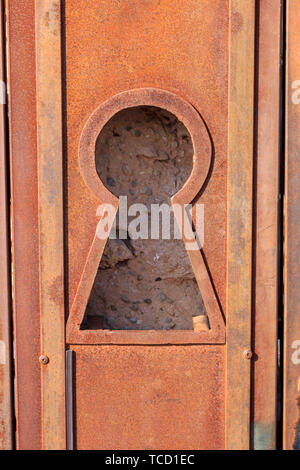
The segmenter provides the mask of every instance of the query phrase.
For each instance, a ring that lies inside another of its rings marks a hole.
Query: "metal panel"
[[[79,1],[66,3],[66,59],[68,146],[68,173],[69,281],[69,302],[71,308],[95,232],[97,199],[86,191],[78,165],[78,148],[81,128],[100,103],[121,91],[142,87],[157,87],[177,93],[189,101],[204,116],[215,145],[215,164],[209,182],[210,191],[204,191],[206,208],[216,210],[214,217],[211,212],[206,213],[207,229],[206,251],[216,289],[223,305],[227,296],[227,313],[229,317],[227,368],[227,448],[249,448],[250,408],[251,309],[252,291],[252,206],[253,150],[254,58],[255,1],[243,2],[233,0],[229,3],[231,20],[229,77],[230,81],[229,121],[228,216],[228,283],[226,296],[226,254],[223,250],[226,216],[220,194],[226,194],[226,164],[227,92],[227,53],[226,49],[228,4],[224,2],[195,2],[187,8],[183,3],[170,13],[168,2],[161,2],[155,12],[148,3],[142,8],[137,1],[130,8],[127,4],[116,10],[114,2],[101,4],[101,29],[95,19],[99,17],[100,2],[85,2],[85,10]],[[177,34],[176,47],[166,39],[174,35],[174,29]],[[151,18],[151,28],[144,28],[144,17]],[[167,18],[161,31],[161,17]],[[186,39],[194,48],[187,47]],[[201,32],[196,28],[201,23]],[[213,203],[218,198],[218,206]],[[215,48],[216,42],[221,48]]]
[[[300,3],[296,0],[287,0],[287,51],[286,62],[287,66],[286,77],[286,138],[285,199],[285,225],[284,238],[285,242],[284,253],[284,393],[283,416],[284,420],[283,437],[283,445],[285,449],[300,448],[300,317],[299,313],[300,305],[300,278],[299,274],[300,258],[300,137],[299,129],[300,125],[300,101],[299,97],[300,79],[300,51],[299,47],[300,37]]]
[[[253,348],[255,355],[253,363],[253,381],[252,400],[253,406],[253,449],[275,449],[276,445],[277,347],[277,306],[278,252],[277,248],[278,236],[278,206],[279,176],[280,78],[281,0],[263,0],[259,2],[258,38],[257,87],[257,146],[255,172],[256,182],[255,202],[256,208],[255,253],[255,283],[254,290],[255,300],[253,340]]]
[[[38,360],[40,349],[39,292],[38,244],[37,171],[36,142],[35,50],[34,0],[29,0],[25,3],[18,0],[8,0],[6,4],[8,36],[8,67],[10,151],[12,222],[12,235],[13,255],[12,259],[13,281],[13,295],[16,391],[15,397],[17,426],[16,435],[18,449],[41,449],[41,427],[40,414],[41,406],[40,383],[40,366]]]
[[[100,201],[86,185],[80,171],[78,153],[80,138],[84,126],[96,109],[107,100],[125,91],[141,88],[158,88],[177,95],[195,107],[205,121],[213,142],[213,168],[207,185],[201,196],[201,201],[205,206],[205,243],[204,252],[216,292],[224,312],[226,308],[226,187],[228,76],[228,2],[223,0],[208,1],[176,2],[176,8],[168,0],[141,2],[137,0],[129,2],[90,0],[71,0],[65,3],[65,51],[66,103],[68,186],[67,216],[68,232],[68,273],[69,289],[68,302],[70,312],[93,241],[99,219],[96,214]],[[88,332],[82,332],[86,337]]]
[[[60,0],[36,0],[36,46],[37,68],[36,72],[37,92],[37,133],[39,217],[39,252],[41,341],[41,353],[49,358],[47,363],[41,366],[42,370],[42,449],[64,449],[66,444],[65,429],[65,345],[64,330],[65,320],[64,316],[63,219],[63,192],[62,173],[63,169],[62,146],[62,98],[61,75],[61,27]]]
[[[109,2],[97,0],[72,0],[65,3],[65,53],[67,148],[67,166],[68,202],[67,213],[68,239],[68,304],[71,311],[86,262],[91,262],[90,251],[98,221],[96,211],[99,204],[99,193],[92,192],[83,177],[78,156],[83,128],[102,104],[119,99],[129,90],[144,89],[145,95],[151,88],[178,96],[178,101],[192,104],[205,122],[213,145],[213,163],[205,189],[201,195],[201,202],[205,204],[205,255],[213,282],[223,310],[226,310],[226,204],[228,100],[228,1],[197,0],[180,2],[158,1]],[[75,371],[76,448],[147,448],[225,448],[225,347],[221,345],[177,345],[192,342],[192,332],[176,331],[103,331],[101,339],[97,331],[81,330],[81,340],[74,336],[71,327],[68,342],[81,345],[71,347],[76,351]],[[176,110],[176,114],[185,122],[186,114]],[[168,99],[158,105],[168,109]],[[77,317],[73,325],[78,330],[80,322]],[[197,182],[200,190],[202,179]]]
[[[10,264],[9,221],[8,198],[8,171],[6,145],[7,147],[6,136],[6,91],[5,68],[5,43],[4,20],[4,8],[3,1],[0,1],[0,261],[0,352],[0,450],[7,450],[12,449],[13,443],[12,410],[12,374],[11,363],[12,359],[11,354],[11,307]]]
[[[44,410],[44,447],[64,447],[64,409],[64,338],[63,331],[64,315],[55,306],[54,311],[61,320],[55,325],[54,315],[42,319],[51,326],[44,331],[49,334],[54,348],[61,348],[62,354],[52,358],[48,343],[42,342],[50,356],[49,366],[42,366],[38,360],[41,350],[40,338],[39,277],[38,189],[36,107],[35,20],[35,2],[30,0],[24,4],[13,0],[7,3],[8,21],[8,33],[10,136],[12,196],[14,295],[14,315],[16,350],[16,401],[17,423],[17,446],[21,449],[38,449],[42,447],[41,438],[41,405],[40,368],[42,367],[44,380],[50,372],[52,387],[47,388],[47,382],[43,382],[55,403],[54,408],[56,415],[48,407],[49,413],[47,422],[47,406]],[[57,15],[61,7],[54,1],[57,11],[50,8],[48,17],[45,2],[37,2],[37,13],[42,6],[46,15],[43,19],[46,33],[53,34],[60,48],[60,37],[52,28],[56,21],[60,27],[60,19]],[[58,79],[60,88],[60,50],[56,48],[56,55],[53,50],[47,56],[47,51],[40,51],[41,55],[39,65],[43,65],[49,83],[53,76],[48,73],[49,57],[58,65],[51,71]],[[51,92],[46,98],[48,104],[58,111],[59,118],[61,97],[53,82],[45,93]],[[51,238],[51,234],[60,233],[58,224],[53,226],[55,219],[50,211],[41,215],[44,223],[53,222],[46,237],[55,244],[56,240]],[[59,278],[51,290],[42,294],[52,296],[52,306],[56,304],[55,297],[59,298],[58,303],[63,305],[61,282]],[[54,178],[48,172],[49,182],[57,191],[58,171]],[[47,178],[46,174],[41,174],[40,187]],[[61,364],[61,372],[55,377],[56,366]],[[42,270],[47,277],[46,263],[41,263]],[[62,167],[61,154],[54,151],[56,157],[61,160],[60,171]],[[62,341],[56,344],[56,338],[61,335]],[[53,418],[58,420],[55,426],[51,425]],[[39,105],[42,104],[40,83]],[[56,125],[61,126],[61,120],[57,118]],[[60,394],[56,394],[56,386],[60,387]],[[62,264],[62,249],[61,249],[59,257]],[[40,123],[43,118],[40,106]],[[43,126],[43,131],[47,134],[47,128]],[[60,399],[61,405],[55,406]],[[51,136],[55,141],[55,133]],[[59,333],[53,331],[57,327]],[[45,282],[42,287],[47,288]]]
[[[250,359],[251,355],[252,267],[252,196],[253,174],[253,122],[254,88],[254,44],[255,22],[255,1],[243,2],[236,0],[230,0],[230,31],[229,92],[228,177],[227,181],[228,207],[227,228],[228,232],[227,247],[227,336],[226,429],[226,449],[248,449],[250,444]]]
[[[144,346],[119,346],[74,346],[75,355],[76,431],[76,448],[81,449],[172,449],[176,450],[201,449],[224,449],[224,346],[166,346],[162,347]]]

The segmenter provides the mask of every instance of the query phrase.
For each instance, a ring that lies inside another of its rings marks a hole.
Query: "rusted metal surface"
[[[50,359],[41,365],[42,409],[42,449],[65,449],[66,444],[65,427],[65,346],[64,327],[65,323],[64,308],[63,201],[63,181],[62,134],[62,96],[61,73],[61,27],[60,0],[36,0],[35,6],[36,24],[36,55],[37,65],[36,74],[37,96],[37,147],[38,169],[39,225],[39,256],[40,294],[41,352]]]
[[[209,132],[212,164],[200,201],[205,204],[205,256],[217,297],[229,321],[226,347],[222,344],[155,346],[160,343],[192,343],[195,332],[78,331],[81,315],[94,277],[89,275],[85,292],[78,304],[82,311],[72,324],[68,341],[76,353],[74,392],[76,396],[75,428],[77,448],[219,449],[224,448],[249,448],[251,337],[252,175],[254,63],[254,1],[194,0],[175,3],[167,1],[128,2],[93,0],[71,0],[63,3],[65,99],[66,141],[66,207],[68,305],[71,312],[86,263],[92,261],[91,273],[98,263],[102,248],[93,244],[100,196],[89,189],[96,182],[86,185],[80,168],[79,153],[81,135],[86,122],[101,105],[119,93],[146,88],[171,92],[180,101],[191,104],[201,116]],[[24,5],[12,0],[9,4],[10,114],[13,196],[14,298],[16,339],[18,448],[65,448],[64,363],[65,358],[63,300],[61,87],[60,62],[60,1],[36,1],[37,60],[38,158],[36,149],[35,44],[34,3],[30,0]],[[264,207],[258,204],[258,253],[262,254],[257,265],[257,313],[255,323],[255,345],[259,356],[254,368],[254,417],[260,423],[270,426],[275,396],[265,409],[266,397],[261,397],[262,383],[268,354],[273,348],[274,329],[267,335],[262,330],[264,304],[268,310],[268,319],[274,315],[274,294],[266,299],[263,288],[275,261],[275,254],[264,273],[264,243],[270,251],[275,231],[266,229]],[[258,152],[267,147],[267,162],[259,161],[257,174],[263,183],[259,197],[271,199],[270,180],[264,177],[266,168],[274,162],[275,143],[264,140],[267,113],[271,104],[264,97],[265,79],[261,78],[259,107],[263,110],[259,123]],[[197,342],[224,342],[224,328],[221,324],[221,334],[208,340],[208,331],[199,332]],[[267,17],[273,13],[270,2],[264,2],[260,28],[267,28]],[[262,35],[260,64],[267,60]],[[41,292],[41,324],[39,324],[39,271]],[[255,427],[255,442],[260,446],[260,429]],[[273,429],[267,428],[268,442],[274,439]],[[174,109],[176,115],[186,122],[186,114]],[[48,356],[49,361],[39,363],[40,355]],[[274,363],[270,371],[270,380],[274,380]],[[202,161],[207,166],[206,152],[202,152]],[[228,76],[230,94],[228,123]],[[133,346],[115,345],[107,343],[127,343]],[[229,128],[229,151],[227,159],[228,124]],[[199,178],[197,190],[201,189],[203,181]],[[167,108],[167,102],[158,102],[160,106]],[[271,57],[277,55],[275,43]],[[42,394],[40,387],[40,369],[42,377]],[[231,28],[229,48],[229,15]],[[121,108],[129,103],[119,101]],[[204,132],[202,145],[208,135]],[[276,117],[272,116],[273,130]]]
[[[74,352],[71,350],[67,350],[66,353],[66,450],[74,450],[74,400],[75,394],[73,393],[74,373]]]
[[[12,240],[13,248],[12,268],[13,272],[13,299],[15,355],[15,378],[16,390],[15,397],[17,430],[16,428],[17,448],[22,449],[41,449],[41,426],[40,415],[41,405],[40,382],[40,366],[38,359],[40,352],[39,293],[38,234],[36,129],[35,64],[35,42],[34,1],[21,2],[17,0],[6,1],[9,74],[8,78],[9,94],[10,165],[11,171]]]
[[[84,269],[91,274],[88,283],[89,287],[102,250],[93,243],[98,220],[96,213],[101,197],[97,191],[100,181],[87,182],[96,194],[87,187],[80,168],[79,153],[82,132],[86,123],[100,106],[113,97],[127,91],[147,88],[170,92],[187,106],[192,105],[201,116],[209,132],[212,149],[212,164],[206,184],[201,195],[201,203],[205,205],[205,244],[203,249],[214,287],[223,311],[226,311],[226,197],[228,77],[228,1],[208,1],[176,2],[176,9],[168,0],[140,2],[136,0],[132,2],[71,0],[65,3],[64,21],[65,27],[66,124],[67,130],[66,152],[68,169],[66,182],[68,186],[66,216],[68,232],[68,304],[71,312]],[[157,343],[190,343],[204,332],[164,331],[78,331],[89,288],[83,285],[85,294],[79,300],[80,314],[72,325],[68,342],[98,344],[71,346],[76,351],[74,392],[76,396],[75,423],[77,448],[167,448],[225,448],[225,383],[225,346],[205,345],[169,346]],[[176,108],[175,113],[186,124],[194,138],[204,128],[201,119],[197,132],[187,121],[187,112]],[[135,103],[155,105],[154,94],[144,91],[149,100]],[[131,103],[120,101],[107,117]],[[203,174],[207,172],[207,155],[205,150],[201,155],[204,165]],[[155,104],[168,109],[168,99]],[[196,190],[200,191],[203,181],[201,173]],[[132,346],[106,344],[114,342],[132,344]],[[87,260],[93,260],[93,266],[85,266]],[[203,140],[207,142],[207,132],[203,132]],[[186,199],[194,196],[194,188]],[[85,157],[95,165],[89,154]],[[102,120],[97,125],[100,133]],[[195,122],[200,120],[195,114]]]
[[[257,70],[258,74],[257,123],[256,186],[255,203],[256,207],[255,266],[255,300],[253,342],[253,348],[255,355],[253,363],[253,380],[252,401],[253,405],[252,426],[252,444],[254,449],[263,449],[268,450],[276,448],[276,441],[277,337],[277,303],[278,253],[277,247],[278,233],[278,208],[277,204],[279,188],[279,147],[280,93],[280,50],[281,28],[281,0],[264,0],[259,2],[258,45]]]
[[[285,449],[299,449],[300,407],[300,320],[299,312],[300,304],[300,278],[299,274],[300,258],[300,168],[299,164],[300,158],[300,136],[299,132],[300,120],[300,102],[299,98],[300,78],[300,52],[299,48],[300,34],[299,26],[300,18],[300,5],[298,1],[288,0],[287,5],[287,47],[286,64],[287,68],[286,75],[286,136],[285,201],[284,260],[284,392],[283,415],[284,421],[283,426],[283,445]]]
[[[126,2],[121,5],[117,2],[72,0],[65,3],[65,50],[67,148],[68,172],[68,207],[67,212],[68,234],[68,257],[69,307],[71,311],[76,293],[95,233],[95,228],[99,219],[95,214],[100,200],[89,191],[82,177],[79,166],[78,151],[81,133],[86,122],[99,105],[118,93],[132,89],[152,87],[172,92],[193,105],[201,115],[209,130],[213,141],[213,167],[208,184],[200,199],[205,206],[205,242],[204,251],[214,285],[222,307],[225,311],[226,265],[226,182],[227,134],[228,1],[179,2],[176,7],[167,0],[160,2]]]
[[[194,152],[194,164],[192,172],[188,180],[181,190],[172,199],[172,204],[177,204],[181,207],[192,202],[204,185],[211,166],[212,151],[210,139],[204,123],[195,109],[181,98],[169,92],[152,88],[144,88],[121,93],[99,106],[87,122],[81,136],[79,155],[81,172],[87,187],[97,196],[99,201],[112,205],[117,213],[118,199],[107,190],[97,174],[95,164],[95,147],[97,138],[102,128],[114,114],[123,109],[140,105],[146,105],[164,108],[175,114],[183,122],[187,125],[193,140]],[[188,251],[210,323],[211,329],[207,331],[190,332],[166,331],[161,332],[153,331],[144,332],[112,331],[82,331],[80,327],[96,273],[107,240],[98,239],[96,232],[77,291],[68,322],[67,341],[71,343],[95,344],[100,343],[158,343],[212,343],[225,342],[225,327],[223,318],[205,265],[200,250]]]
[[[252,270],[252,198],[253,176],[253,135],[254,83],[255,7],[255,1],[242,2],[237,0],[230,0],[230,32],[229,49],[230,53],[229,68],[229,115],[228,138],[228,169],[227,188],[228,200],[227,237],[227,331],[226,336],[227,344],[226,353],[227,357],[226,370],[226,449],[248,449],[250,444],[250,373],[251,361],[242,354],[246,350],[251,350]]]
[[[76,428],[76,449],[83,449],[224,449],[224,443],[224,346],[196,346],[167,346],[163,347],[143,346],[76,346],[72,348],[75,352]]]
[[[11,450],[13,446],[12,406],[12,371],[11,364],[12,360],[11,339],[11,296],[10,273],[10,259],[9,255],[10,251],[9,234],[8,178],[6,126],[6,101],[5,46],[4,15],[4,6],[3,1],[0,1],[0,261],[0,289],[1,293],[0,298],[0,450]]]

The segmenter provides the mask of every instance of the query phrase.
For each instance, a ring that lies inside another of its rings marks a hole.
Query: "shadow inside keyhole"
[[[128,209],[133,204],[144,204],[148,210],[148,239],[132,239],[126,227],[119,225],[117,216],[117,233],[122,238],[108,239],[92,289],[81,329],[105,329],[120,330],[133,329],[144,330],[153,329],[157,330],[170,329],[193,330],[193,318],[205,314],[205,307],[183,241],[174,238],[174,225],[172,216],[170,239],[162,239],[161,230],[159,240],[150,239],[151,221],[150,209],[153,204],[170,204],[170,197],[179,191],[191,173],[193,164],[193,146],[188,130],[174,115],[163,109],[147,106],[140,106],[121,110],[105,125],[97,140],[95,157],[97,173],[108,190],[118,197],[127,196]],[[135,220],[136,216],[128,217],[129,223]],[[146,227],[137,227],[137,231],[142,229]]]

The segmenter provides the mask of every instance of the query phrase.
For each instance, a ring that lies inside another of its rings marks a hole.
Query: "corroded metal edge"
[[[62,141],[62,97],[61,74],[61,0],[36,0],[35,6],[36,30],[36,75],[37,97],[37,143],[38,165],[39,229],[40,320],[41,326],[41,353],[49,357],[49,363],[41,366],[42,394],[42,449],[65,449],[66,444],[65,423],[65,342],[64,327],[65,323],[64,312],[63,225],[63,164]]]
[[[287,29],[286,68],[286,112],[285,175],[284,224],[284,363],[283,396],[283,447],[288,450],[300,448],[299,440],[300,418],[300,317],[299,313],[300,307],[300,278],[299,274],[300,258],[300,248],[299,244],[300,236],[300,145],[300,104],[299,100],[300,70],[300,52],[299,48],[300,36],[299,24],[300,20],[300,3],[296,0],[288,0],[286,16]]]
[[[11,307],[10,264],[9,221],[8,198],[8,191],[7,176],[8,176],[6,143],[6,108],[5,63],[5,44],[4,21],[4,2],[1,0],[0,3],[0,107],[0,293],[0,396],[0,450],[10,450],[13,446],[12,407],[12,376],[11,363],[12,359],[11,354]]]
[[[246,350],[251,350],[251,317],[252,269],[252,198],[253,176],[253,124],[254,102],[254,78],[255,0],[244,2],[237,0],[230,0],[229,78],[229,107],[227,197],[228,211],[227,228],[228,232],[227,249],[227,309],[226,386],[226,446],[227,450],[236,449],[249,449],[250,441],[250,360],[246,359],[242,353]]]
[[[276,448],[277,348],[277,320],[278,240],[278,210],[280,138],[279,134],[280,122],[280,65],[281,31],[281,0],[260,0],[258,15],[258,46],[257,69],[258,73],[257,120],[256,184],[256,193],[255,268],[255,307],[253,323],[253,349],[256,357],[253,363],[253,379],[252,400],[253,404],[252,421],[252,447],[256,450],[270,450]]]

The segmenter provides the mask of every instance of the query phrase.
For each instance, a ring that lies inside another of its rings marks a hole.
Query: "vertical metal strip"
[[[238,0],[230,0],[229,82],[229,115],[227,197],[228,210],[227,241],[227,341],[226,352],[227,356],[226,367],[226,449],[249,449],[250,441],[250,391],[251,317],[252,269],[252,198],[253,176],[253,124],[254,102],[254,63],[255,41],[255,0],[250,0],[246,2]]]
[[[9,225],[8,192],[7,177],[8,177],[6,144],[6,96],[5,63],[5,45],[4,22],[4,7],[2,0],[0,2],[0,417],[0,450],[11,450],[13,445],[12,414],[12,388],[11,351],[10,328],[11,320],[10,316],[11,312],[10,271],[10,262]]]
[[[281,36],[281,0],[264,1],[260,0],[258,12],[258,34],[257,93],[257,138],[255,203],[256,207],[255,250],[255,284],[254,289],[255,299],[253,347],[256,359],[253,363],[253,447],[258,450],[270,450],[276,448],[276,434],[277,340],[277,324],[278,236],[278,204],[279,182],[279,158],[280,144],[279,139],[280,117],[280,58]]]
[[[41,354],[49,358],[49,362],[41,365],[42,391],[42,449],[65,449],[66,444],[65,427],[65,374],[64,291],[63,248],[63,174],[62,139],[62,97],[61,74],[61,7],[60,0],[36,0],[36,69],[37,103],[37,125],[39,213],[40,302],[41,340]]]
[[[14,351],[16,434],[16,448],[36,450],[41,448],[41,399],[40,368],[38,360],[40,348],[39,286],[38,233],[38,214],[36,134],[36,99],[35,48],[35,23],[34,0],[23,2],[16,0],[6,0],[6,18],[8,73],[9,133],[11,215],[12,263],[13,316],[14,328]]]
[[[296,0],[288,0],[286,18],[287,41],[286,58],[286,131],[285,174],[284,229],[284,360],[283,427],[283,449],[300,449],[300,313],[300,267],[300,145],[300,31],[299,27],[300,21],[300,2]]]
[[[73,395],[73,358],[74,354],[75,354],[73,350],[67,350],[66,353],[66,425],[67,447],[66,445],[67,450],[74,450],[74,418],[73,414],[74,410]]]

